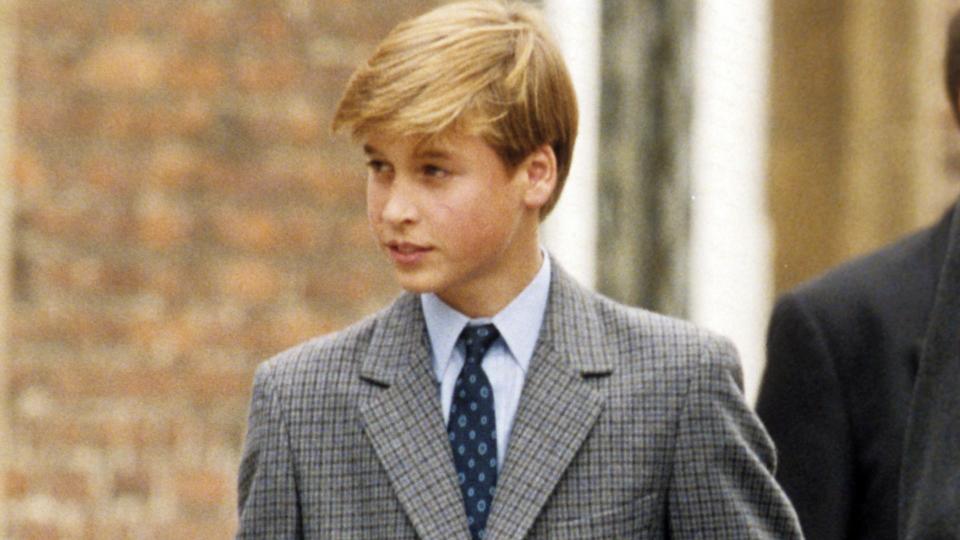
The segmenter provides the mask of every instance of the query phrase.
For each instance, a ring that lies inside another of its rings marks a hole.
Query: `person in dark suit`
[[[781,296],[775,306],[768,329],[767,361],[756,409],[778,447],[780,462],[777,477],[797,510],[805,536],[815,540],[852,539],[884,540],[897,538],[901,504],[917,490],[918,480],[910,480],[902,493],[901,482],[914,477],[920,463],[913,460],[932,439],[918,430],[904,451],[907,427],[919,412],[910,408],[917,382],[917,407],[933,407],[929,373],[939,373],[943,356],[929,338],[932,327],[956,320],[957,311],[935,315],[947,289],[955,294],[959,279],[944,272],[945,262],[954,257],[959,209],[955,205],[934,225],[875,252],[841,266]],[[950,26],[945,63],[948,95],[958,122],[958,89],[960,85],[960,21],[955,14]],[[952,460],[954,477],[960,472],[960,456],[955,445],[952,453],[927,458]],[[952,519],[960,514],[954,497]],[[924,481],[944,482],[928,475]],[[926,518],[914,518],[914,526]],[[919,413],[926,419],[930,411]],[[957,338],[957,325],[951,335]]]
[[[900,484],[899,527],[900,537],[905,540],[960,539],[960,209],[955,209],[947,236],[945,257],[940,272],[931,314],[918,367],[904,445]],[[947,87],[956,119],[960,124],[960,9],[951,20],[948,32],[948,52],[946,60]]]
[[[239,481],[239,538],[351,538],[513,540],[524,538],[800,538],[796,516],[773,477],[774,453],[769,437],[743,398],[738,359],[730,343],[691,324],[616,303],[578,286],[539,245],[539,223],[556,201],[567,173],[576,133],[576,99],[565,67],[534,6],[489,0],[444,6],[398,26],[351,79],[333,120],[361,141],[368,158],[367,205],[373,235],[389,257],[404,292],[391,306],[343,331],[306,342],[262,364],[257,370]]]
[[[954,210],[948,236],[945,261],[941,271],[917,373],[902,460],[899,513],[900,537],[905,540],[943,540],[960,538],[960,211]]]

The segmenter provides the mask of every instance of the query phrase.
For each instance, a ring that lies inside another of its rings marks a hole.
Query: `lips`
[[[410,265],[414,265],[420,262],[426,254],[433,249],[430,247],[408,242],[388,242],[386,246],[393,261],[397,264],[406,266]]]

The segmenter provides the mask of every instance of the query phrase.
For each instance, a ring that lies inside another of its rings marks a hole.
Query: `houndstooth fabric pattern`
[[[580,288],[554,262],[550,296],[540,337],[529,370],[487,523],[486,539],[650,538],[777,539],[801,538],[795,514],[771,475],[776,457],[769,437],[742,397],[738,357],[728,342],[681,321],[620,305]],[[337,334],[310,341],[267,361],[257,369],[239,482],[239,538],[470,539],[436,382],[430,368],[429,345],[418,297],[405,293],[389,308]]]

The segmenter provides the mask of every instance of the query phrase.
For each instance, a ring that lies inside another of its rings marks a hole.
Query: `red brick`
[[[113,476],[113,481],[111,485],[111,492],[114,497],[136,497],[144,499],[150,496],[150,476],[144,469],[136,469],[134,470],[124,470],[115,472]]]
[[[192,146],[182,143],[172,142],[156,147],[150,157],[146,175],[149,180],[160,188],[180,190],[190,187],[192,181],[197,175],[202,157],[199,150]]]
[[[303,76],[303,65],[294,59],[285,56],[267,57],[257,57],[248,55],[240,58],[237,63],[237,77],[240,88],[254,93],[265,92],[275,92],[287,89],[298,79]]]
[[[49,237],[71,240],[92,241],[118,241],[123,240],[130,226],[127,216],[115,206],[108,203],[95,206],[82,206],[72,207],[58,206],[59,202],[50,201],[48,205],[25,209],[20,214],[22,223],[36,232]]]
[[[286,100],[284,112],[287,134],[292,141],[302,144],[316,142],[327,135],[327,125],[321,123],[319,109],[315,103],[303,96]]]
[[[232,489],[233,479],[216,472],[197,470],[179,472],[175,478],[175,490],[179,501],[185,506],[195,509],[210,509],[218,507],[225,500]]]
[[[203,519],[199,518],[191,520],[183,519],[170,523],[163,523],[155,537],[160,538],[201,538],[207,540],[228,540],[233,539],[237,528],[235,517],[210,518]]]
[[[280,239],[286,252],[304,255],[318,252],[321,248],[325,239],[324,221],[319,214],[311,210],[298,209],[287,212],[283,222],[283,232]]]
[[[105,108],[99,116],[100,133],[106,137],[116,139],[128,138],[142,132],[138,129],[143,125],[143,111],[133,103],[117,100],[109,107]]]
[[[223,3],[192,3],[185,7],[181,6],[175,16],[175,22],[178,33],[194,45],[206,45],[215,44],[225,41],[229,35],[229,25],[232,21],[229,11],[229,4]]]
[[[271,336],[276,343],[280,344],[278,348],[284,348],[317,336],[326,334],[336,330],[339,325],[316,312],[304,309],[290,309],[277,316],[271,317],[269,321]]]
[[[158,294],[167,301],[175,301],[184,298],[190,288],[189,277],[189,271],[187,267],[171,261],[161,264],[151,265],[144,270],[142,292],[150,292]]]
[[[178,329],[182,329],[180,335],[189,336],[202,348],[231,347],[237,345],[237,341],[242,332],[246,317],[237,310],[230,310],[226,312],[216,312],[212,310],[192,310],[182,315],[176,322]]]
[[[149,247],[159,250],[165,250],[183,245],[188,241],[193,230],[195,217],[184,208],[159,196],[151,196],[142,202],[138,210],[137,235],[139,240]]]
[[[291,37],[290,24],[288,20],[279,12],[272,10],[264,10],[260,13],[253,30],[255,35],[267,44],[274,46],[289,41]]]
[[[24,31],[32,33],[45,34],[56,31],[80,35],[90,35],[97,27],[96,14],[90,9],[91,5],[87,3],[69,3],[70,9],[65,9],[64,2],[48,1],[33,1],[17,3],[17,9],[18,20]]]
[[[26,496],[29,492],[29,488],[30,482],[29,477],[25,472],[18,470],[8,470],[4,476],[5,497],[12,499],[18,499]]]
[[[63,538],[58,527],[50,524],[28,520],[13,520],[11,528],[14,532],[13,537],[25,540],[54,540]]]
[[[225,245],[245,250],[257,252],[269,252],[277,249],[280,238],[280,226],[276,215],[265,211],[225,208],[221,208],[215,212],[212,218],[214,230],[217,238]]]
[[[377,249],[375,240],[372,232],[370,228],[369,220],[365,214],[357,213],[357,214],[338,223],[336,230],[338,241],[333,248],[342,250],[351,249],[355,252],[362,250],[366,252],[373,252]]]
[[[178,105],[174,110],[168,111],[164,116],[167,125],[167,129],[170,133],[182,136],[197,136],[212,128],[214,121],[214,112],[210,101],[197,95],[191,95]]]
[[[122,320],[89,306],[80,306],[69,307],[61,306],[54,310],[39,308],[30,309],[18,306],[18,316],[11,321],[11,333],[15,339],[30,342],[60,343],[76,345],[91,344],[105,344],[116,343],[129,333],[128,325]]]
[[[195,400],[201,402],[217,402],[221,403],[229,399],[240,399],[249,394],[251,379],[248,373],[217,371],[206,370],[194,373],[185,381],[190,389],[189,395]]]
[[[259,177],[252,171],[249,163],[238,163],[234,160],[228,160],[214,156],[212,156],[200,165],[200,174],[198,179],[199,187],[203,190],[224,195],[231,194],[243,189],[243,186],[254,185]]]
[[[214,93],[223,89],[228,79],[226,69],[222,62],[208,54],[197,55],[195,51],[185,51],[172,61],[168,75],[168,83],[172,89],[184,92],[194,92],[204,94]]]
[[[110,518],[97,516],[89,520],[84,527],[83,536],[83,540],[97,540],[109,538],[122,538],[155,537],[151,532],[151,528],[148,523],[140,522],[133,525],[125,523],[113,521]]]
[[[56,499],[61,501],[85,503],[90,500],[91,496],[88,478],[85,474],[74,471],[66,470],[56,470],[47,472],[47,477],[46,481],[49,485],[51,495]]]
[[[28,149],[23,149],[15,155],[13,166],[13,179],[20,198],[32,201],[44,196],[48,188],[47,182],[48,174],[37,153]]]
[[[126,4],[120,4],[113,7],[106,18],[106,26],[110,33],[115,34],[133,34],[141,30],[143,21],[141,13],[133,6]]]
[[[120,196],[132,189],[131,180],[131,175],[123,169],[121,164],[114,155],[103,153],[89,155],[82,166],[83,175],[87,182],[114,196]]]
[[[31,95],[19,98],[16,114],[16,123],[19,129],[26,134],[33,133],[50,133],[53,128],[62,126],[62,122],[66,108],[62,101],[47,95]]]
[[[137,38],[115,38],[96,47],[79,67],[81,78],[87,86],[103,91],[143,91],[154,88],[163,77],[166,69],[164,56],[158,46],[146,40]]]
[[[218,280],[221,285],[221,291],[227,297],[255,303],[265,302],[276,298],[280,289],[282,277],[276,269],[264,262],[253,260],[238,260],[226,264],[218,269]]]
[[[363,172],[362,161],[358,160],[354,168],[334,165],[322,159],[310,160],[305,164],[303,173],[307,182],[315,192],[320,204],[335,207],[349,207],[361,209],[365,207],[366,178]]]
[[[106,260],[98,256],[75,256],[65,259],[44,258],[36,261],[35,266],[39,282],[49,286],[80,293],[103,294],[131,294],[139,291],[144,281],[142,269],[134,263]]]

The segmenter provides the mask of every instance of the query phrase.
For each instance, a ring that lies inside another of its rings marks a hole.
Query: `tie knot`
[[[459,339],[465,344],[466,350],[466,362],[481,362],[488,349],[499,336],[499,332],[493,323],[475,326],[466,326],[462,332]]]

